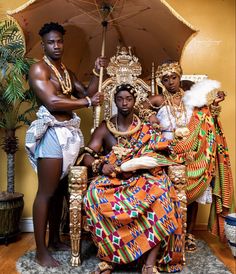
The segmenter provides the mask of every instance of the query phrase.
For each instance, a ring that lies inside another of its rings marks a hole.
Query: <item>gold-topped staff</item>
[[[151,77],[151,94],[154,96],[156,94],[155,81],[155,66],[154,62],[152,62]]]

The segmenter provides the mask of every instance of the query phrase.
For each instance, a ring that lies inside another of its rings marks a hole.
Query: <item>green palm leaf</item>
[[[15,130],[24,125],[29,125],[32,116],[36,109],[36,101],[34,93],[29,89],[27,81],[30,67],[34,60],[24,57],[25,50],[24,45],[25,47],[24,38],[16,25],[13,21],[9,20],[8,21],[0,22],[0,128],[5,129],[6,134],[2,146],[4,150],[7,154],[16,152],[18,148],[18,140],[15,135]],[[14,168],[14,158],[13,156],[11,165],[8,165],[7,170],[7,174],[14,174],[13,166]],[[8,180],[8,190],[14,191],[14,177],[12,180]]]

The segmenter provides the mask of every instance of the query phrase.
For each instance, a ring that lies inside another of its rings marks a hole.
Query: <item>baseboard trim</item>
[[[194,228],[194,230],[207,231],[208,229],[207,230],[208,225],[205,223],[198,223],[200,224],[196,224]]]
[[[27,217],[29,218],[22,218],[20,222],[20,231],[23,232],[34,232],[33,221],[32,217]]]

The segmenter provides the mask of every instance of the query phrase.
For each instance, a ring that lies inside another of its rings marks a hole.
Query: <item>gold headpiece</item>
[[[181,77],[182,73],[182,69],[179,63],[177,62],[173,62],[171,63],[165,63],[159,66],[158,67],[156,73],[156,77],[160,79],[160,80],[166,75],[172,75],[170,74],[175,73]]]

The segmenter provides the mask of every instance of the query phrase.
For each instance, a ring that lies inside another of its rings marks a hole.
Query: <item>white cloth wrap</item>
[[[35,152],[37,146],[49,127],[53,127],[54,128],[60,145],[62,150],[63,158],[63,165],[61,179],[67,175],[69,166],[74,165],[81,147],[85,146],[84,145],[84,139],[82,133],[80,129],[80,118],[74,112],[72,119],[65,121],[57,121],[55,117],[48,112],[47,107],[41,106],[36,114],[38,119],[32,122],[26,133],[25,147],[31,164],[37,173],[37,160],[35,157]]]

